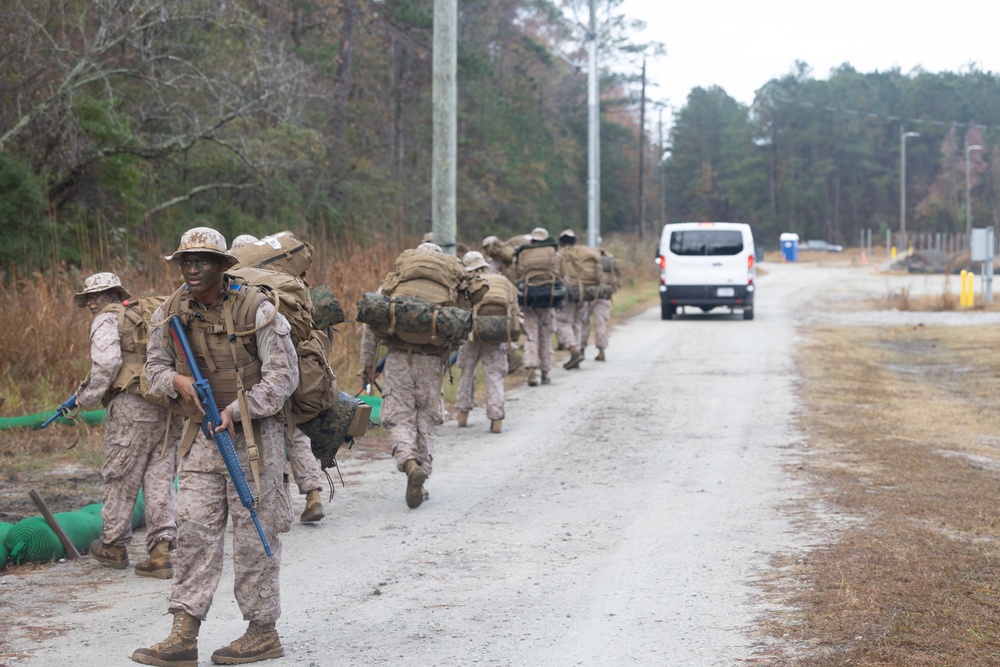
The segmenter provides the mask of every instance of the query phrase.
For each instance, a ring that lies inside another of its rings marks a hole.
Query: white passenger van
[[[693,306],[707,312],[717,307],[728,307],[732,313],[741,308],[744,320],[751,320],[754,316],[753,304],[756,274],[754,242],[749,224],[724,222],[684,222],[664,225],[657,257],[661,273],[660,278],[661,318],[669,321],[682,306]]]

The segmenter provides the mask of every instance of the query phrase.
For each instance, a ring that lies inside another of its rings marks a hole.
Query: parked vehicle
[[[844,249],[842,245],[831,244],[824,240],[812,240],[807,240],[799,249],[806,250],[832,252],[843,252]]]
[[[733,312],[740,308],[746,321],[754,318],[753,302],[755,293],[756,265],[755,248],[750,226],[743,223],[719,222],[685,222],[664,225],[657,257],[661,273],[660,280],[661,318],[670,321],[682,306],[695,306],[706,312],[718,307],[728,307]]]

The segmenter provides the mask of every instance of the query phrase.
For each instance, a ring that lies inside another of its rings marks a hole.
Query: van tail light
[[[754,255],[749,253],[748,258],[748,285],[752,285],[754,280]]]
[[[665,279],[664,274],[666,266],[666,258],[663,254],[658,257],[658,265],[661,270],[660,285],[665,285]]]

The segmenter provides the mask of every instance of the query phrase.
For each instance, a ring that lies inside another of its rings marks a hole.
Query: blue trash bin
[[[799,255],[799,238],[798,234],[792,233],[783,233],[779,236],[782,255],[782,260],[786,262],[793,262],[798,261]]]

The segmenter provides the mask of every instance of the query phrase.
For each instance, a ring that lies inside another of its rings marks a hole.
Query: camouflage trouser
[[[272,417],[261,420],[260,500],[256,512],[274,556],[267,558],[248,510],[242,504],[215,443],[199,432],[190,451],[181,461],[179,477],[180,487],[177,499],[178,540],[173,555],[174,574],[168,608],[171,612],[182,610],[202,620],[206,618],[222,574],[227,521],[231,518],[233,530],[234,595],[245,620],[265,624],[275,622],[280,615],[280,590],[279,579],[282,549],[279,533],[290,531],[293,519],[291,501],[283,477],[285,467],[283,426]],[[258,494],[247,459],[245,438],[241,429],[236,432],[234,444],[252,493]]]
[[[526,340],[525,345],[524,366],[528,368],[538,368],[545,371],[551,370],[553,358],[552,340],[554,309],[525,307],[523,311],[524,317],[524,329]]]
[[[403,471],[407,460],[415,459],[428,476],[432,473],[433,449],[436,427],[443,422],[441,391],[442,387],[442,358],[436,355],[409,354],[405,351],[391,348],[387,355],[384,367],[383,404],[381,410],[382,423],[388,430],[393,447],[392,451],[398,470]]]
[[[561,310],[556,313],[556,333],[558,342],[566,349],[577,347],[583,348],[585,341],[583,337],[589,306],[588,302],[572,303],[567,302]]]
[[[472,340],[461,347],[456,364],[462,371],[458,386],[455,407],[460,411],[470,412],[474,406],[474,385],[477,364],[481,363],[483,368],[486,397],[486,415],[490,420],[504,419],[504,377],[507,373],[508,361],[505,343],[483,343]]]
[[[101,541],[107,545],[124,546],[130,542],[132,535],[132,517],[139,490],[143,488],[147,529],[146,545],[148,553],[158,541],[173,542],[176,536],[174,479],[177,465],[177,443],[182,425],[182,416],[175,414],[165,450],[164,441],[167,425],[167,409],[152,404],[137,395],[120,392],[108,405],[104,428],[103,462],[101,472],[105,482],[101,515],[103,523]]]
[[[298,488],[300,494],[308,493],[309,491],[322,488],[324,476],[318,460],[312,453],[311,442],[309,438],[297,428],[294,430],[292,438],[288,438],[288,429],[284,427],[285,445],[292,477]]]
[[[611,307],[611,301],[608,299],[597,299],[588,303],[589,312],[593,319],[593,326],[595,334],[595,345],[600,350],[605,350],[608,346],[608,321],[610,317]],[[590,337],[591,321],[590,316],[586,320],[586,327],[581,348],[585,346]]]

